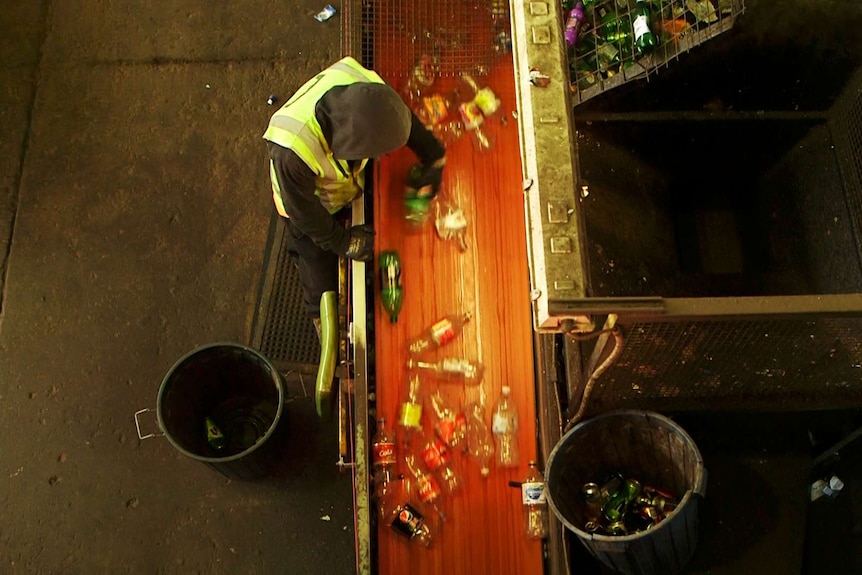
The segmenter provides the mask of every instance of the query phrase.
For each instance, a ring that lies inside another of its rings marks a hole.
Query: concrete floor
[[[25,3],[5,2],[0,14],[0,242],[0,416],[4,465],[0,472],[0,573],[353,573],[350,479],[336,470],[335,426],[316,423],[310,400],[297,398],[289,403],[289,443],[277,476],[257,483],[232,482],[178,452],[164,439],[137,440],[132,414],[154,406],[161,381],[178,357],[210,341],[248,341],[271,210],[262,132],[273,109],[265,104],[269,93],[284,96],[339,56],[340,18],[319,25],[311,16],[324,4],[303,0],[287,4],[265,0],[219,5],[200,1],[65,3],[39,0]],[[766,2],[749,1],[749,13],[760,16],[744,36],[754,49],[765,49],[768,38],[793,37],[818,48],[814,55],[828,63],[842,41],[860,47],[860,27],[842,15],[859,9],[854,1]],[[697,573],[732,573],[731,547],[702,547]],[[788,460],[798,469],[809,456],[780,450],[763,475],[781,476]],[[782,540],[767,537],[771,553],[782,555]],[[784,556],[801,564],[804,550],[795,548]],[[739,546],[739,562],[758,546]],[[781,526],[805,519],[781,516]],[[764,465],[749,452],[751,466]],[[764,93],[758,83],[749,92]],[[154,419],[141,421],[154,430]],[[729,89],[723,105],[733,102]]]
[[[270,93],[283,97],[340,56],[340,18],[321,24],[311,18],[323,5],[311,0],[286,3],[263,0],[217,4],[188,0],[169,2],[4,2],[0,12],[0,284],[0,427],[3,431],[3,464],[0,470],[0,573],[303,573],[308,563],[332,573],[354,573],[353,520],[349,476],[336,471],[335,427],[317,424],[310,399],[290,402],[289,433],[293,439],[280,475],[255,484],[231,481],[174,449],[164,438],[138,441],[133,416],[136,410],[155,407],[160,383],[177,358],[210,341],[248,341],[272,207],[263,134],[273,109],[265,103]],[[153,431],[157,422],[146,414],[141,425]]]

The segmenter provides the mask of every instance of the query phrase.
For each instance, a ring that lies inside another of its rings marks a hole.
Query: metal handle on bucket
[[[162,431],[156,433],[150,433],[146,435],[142,434],[141,428],[139,420],[139,415],[146,412],[155,411],[155,409],[148,408],[144,408],[135,412],[134,417],[137,433],[140,440],[144,440],[150,438],[160,436],[164,436],[166,432]]]

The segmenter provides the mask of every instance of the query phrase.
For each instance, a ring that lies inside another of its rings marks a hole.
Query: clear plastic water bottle
[[[548,536],[548,507],[546,498],[544,477],[536,461],[530,461],[527,475],[521,486],[525,533],[529,539],[541,539]]]
[[[496,462],[498,467],[517,467],[519,463],[519,454],[517,438],[518,424],[518,417],[515,404],[511,400],[511,390],[509,386],[503,386],[493,416],[492,429],[496,445]]]

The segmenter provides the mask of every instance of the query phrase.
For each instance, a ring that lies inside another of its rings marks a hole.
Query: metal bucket
[[[178,360],[164,378],[159,391],[156,408],[158,424],[166,438],[178,451],[192,459],[202,462],[230,478],[251,479],[266,476],[277,450],[276,431],[284,410],[284,386],[280,375],[268,360],[255,350],[236,343],[215,343],[198,348]],[[207,439],[207,417],[215,422],[224,437],[224,446],[216,449]],[[143,439],[156,435],[141,435],[137,415],[148,410],[141,410],[136,414],[139,436]]]
[[[705,493],[706,473],[699,450],[687,433],[671,420],[657,413],[633,410],[622,410],[608,413],[580,423],[563,436],[548,458],[546,471],[547,495],[550,507],[562,523],[573,532],[592,555],[607,567],[627,575],[667,575],[681,572],[694,554],[698,536],[698,504]],[[586,510],[582,494],[582,486],[615,472],[638,479],[643,483],[669,490],[681,497],[679,505],[662,521],[649,530],[629,535],[613,536],[590,533],[583,530],[586,520]]]

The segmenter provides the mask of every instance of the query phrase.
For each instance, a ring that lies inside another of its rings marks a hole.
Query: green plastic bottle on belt
[[[380,276],[380,295],[383,307],[389,313],[391,322],[396,324],[403,302],[403,289],[401,283],[401,262],[399,254],[393,250],[388,250],[380,253],[378,257]]]

